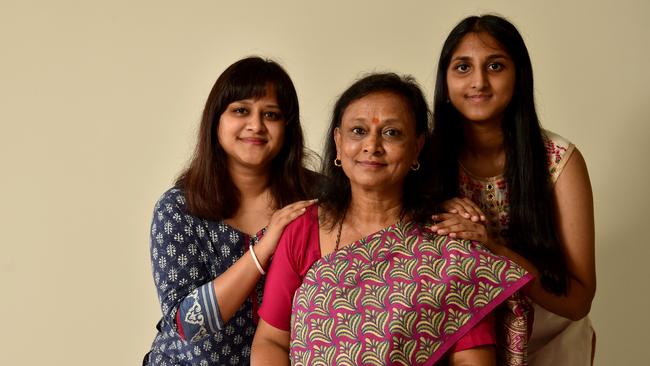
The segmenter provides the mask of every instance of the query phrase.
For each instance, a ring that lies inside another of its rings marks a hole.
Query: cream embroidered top
[[[460,164],[459,175],[459,192],[461,197],[466,197],[477,203],[486,216],[488,223],[488,231],[492,234],[504,240],[509,221],[509,209],[508,190],[505,176],[503,174],[492,177],[476,177]],[[544,130],[543,137],[546,148],[548,160],[548,167],[552,182],[555,183],[575,148],[571,142],[552,132]]]
[[[550,312],[534,303],[534,320],[532,334],[528,344],[528,366],[554,366],[561,365],[584,366],[592,366],[592,341],[594,333],[592,325],[588,316],[578,321],[572,321]],[[491,235],[495,235],[503,240],[509,223],[509,207],[507,183],[503,175],[485,178],[474,176],[461,165],[459,170],[460,196],[469,198],[478,204],[485,214],[488,221],[488,229]],[[549,131],[543,131],[543,137],[547,152],[549,172],[553,185],[557,180],[575,148],[573,144],[559,135]]]

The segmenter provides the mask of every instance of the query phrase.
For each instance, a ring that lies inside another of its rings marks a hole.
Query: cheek
[[[503,92],[504,96],[505,96],[509,99],[511,99],[514,92],[515,86],[515,77],[514,75],[510,75],[507,77],[505,77],[499,81],[501,81],[501,88]]]
[[[412,145],[409,143],[403,143],[390,146],[386,146],[386,150],[393,158],[392,160],[399,165],[407,164],[408,165],[415,155],[415,150],[411,147],[416,145],[416,141],[412,141]]]
[[[285,138],[286,130],[286,128],[283,123],[280,123],[272,125],[266,127],[269,132],[273,137],[273,139],[279,142],[283,142]]]
[[[448,75],[446,78],[447,86],[447,88],[450,94],[451,93],[456,91],[459,89],[461,82],[458,78],[453,77]]]
[[[447,84],[447,98],[451,103],[452,105],[456,106],[462,99],[464,95],[463,89],[458,80],[448,79]]]
[[[508,81],[504,81],[501,86],[501,93],[500,91],[501,101],[502,107],[505,109],[511,102],[513,96],[514,90],[514,84]]]
[[[342,138],[340,146],[338,148],[342,155],[348,156],[352,156],[359,150],[360,142],[361,141],[354,140],[347,138]]]
[[[227,134],[227,129],[224,124],[220,121],[216,127],[215,128],[215,133],[219,143],[222,143]]]

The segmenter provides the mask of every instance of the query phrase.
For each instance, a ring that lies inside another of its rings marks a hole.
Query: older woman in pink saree
[[[419,87],[410,79],[391,74],[373,74],[356,82],[341,95],[334,109],[323,172],[328,178],[319,201],[286,227],[281,237],[267,278],[259,325],[253,343],[251,359],[253,365],[431,365],[443,363],[454,365],[476,365],[523,364],[526,339],[526,311],[515,295],[532,277],[513,262],[490,253],[480,243],[435,235],[425,227],[435,198],[429,195],[431,170],[427,150],[429,112]],[[504,323],[495,324],[494,311],[503,312]],[[467,220],[464,225],[480,225]]]

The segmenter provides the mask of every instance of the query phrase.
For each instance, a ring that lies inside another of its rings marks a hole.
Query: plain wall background
[[[150,346],[160,314],[149,264],[149,228],[154,202],[171,184],[190,157],[203,104],[214,81],[227,66],[246,55],[259,54],[279,61],[293,78],[299,94],[308,145],[319,153],[332,102],[343,89],[364,72],[389,70],[415,75],[431,100],[437,56],[448,32],[463,16],[494,11],[511,19],[523,34],[532,57],[536,84],[536,99],[543,125],[575,142],[587,160],[595,197],[596,216],[598,288],[591,315],[598,334],[597,365],[639,365],[647,362],[646,344],[650,304],[647,263],[650,254],[648,170],[650,126],[647,109],[650,99],[650,2],[644,0],[568,1],[241,1],[61,1],[0,0],[0,192],[0,275],[2,330],[0,337],[0,363],[8,365],[137,365]]]

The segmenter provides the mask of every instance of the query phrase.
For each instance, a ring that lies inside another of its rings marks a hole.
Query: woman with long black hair
[[[596,289],[593,204],[591,188],[585,161],[575,146],[564,138],[541,128],[535,108],[532,65],[524,41],[514,25],[502,17],[486,15],[468,17],[460,22],[447,37],[439,59],[434,101],[434,125],[433,138],[435,178],[439,196],[448,201],[443,205],[447,212],[437,216],[439,222],[434,228],[438,233],[482,241],[495,253],[509,257],[535,275],[536,279],[524,289],[535,305],[533,330],[528,349],[530,365],[590,365],[592,360],[594,335],[588,315]],[[486,221],[487,230],[473,229],[466,219],[472,220],[477,228],[480,220]]]

